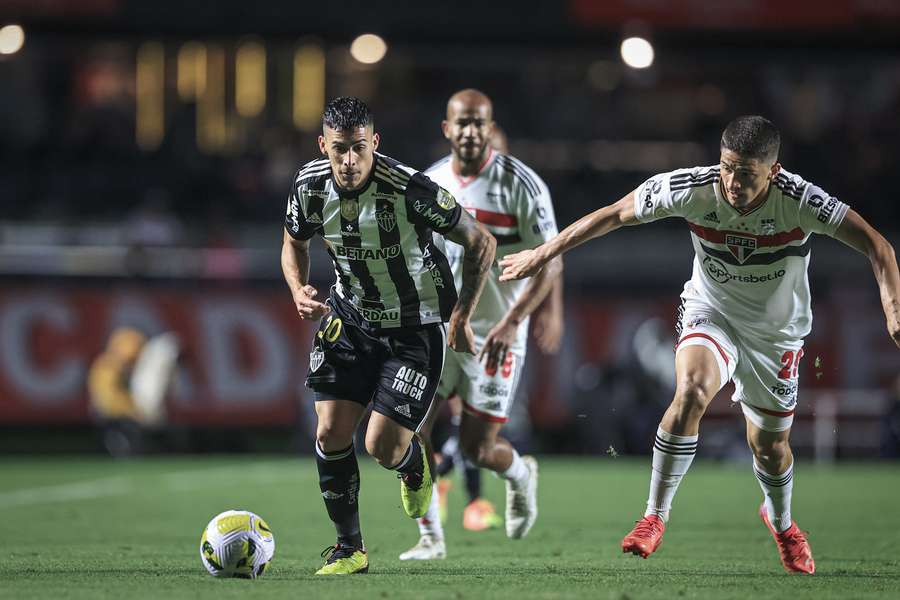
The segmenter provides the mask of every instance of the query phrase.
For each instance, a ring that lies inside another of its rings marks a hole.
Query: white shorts
[[[799,362],[803,355],[803,339],[765,340],[744,334],[740,334],[715,310],[700,302],[694,301],[685,301],[681,321],[681,332],[676,348],[676,353],[683,348],[695,345],[708,347],[717,360],[721,377],[720,388],[730,380],[734,381],[735,389],[731,402],[740,402],[745,417],[758,428],[772,432],[785,431],[791,427],[797,399]]]
[[[443,370],[436,394],[445,398],[457,393],[463,401],[463,409],[470,414],[491,422],[505,423],[508,419],[509,414],[521,377],[521,370],[524,363],[524,356],[509,351],[504,362],[491,372],[487,371],[483,361],[479,362],[474,354],[459,353],[448,348],[445,358]]]

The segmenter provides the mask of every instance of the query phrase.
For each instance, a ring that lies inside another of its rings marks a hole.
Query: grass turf
[[[462,487],[457,482],[451,492],[447,560],[423,563],[401,563],[396,556],[417,541],[416,525],[401,512],[397,479],[362,456],[361,518],[372,567],[369,575],[339,578],[313,577],[322,560],[318,552],[335,540],[320,497],[312,458],[246,457],[190,458],[119,461],[92,459],[5,459],[0,465],[0,506],[7,529],[0,553],[0,598],[236,598],[250,595],[269,598],[325,597],[394,598],[745,598],[749,597],[832,598],[894,597],[900,587],[900,512],[895,501],[900,489],[900,467],[892,465],[843,465],[837,468],[797,465],[793,513],[808,532],[819,572],[811,578],[784,573],[772,539],[755,513],[762,495],[749,466],[695,462],[680,491],[663,546],[647,561],[621,553],[617,544],[641,512],[649,476],[649,460],[606,459],[541,459],[540,516],[528,539],[509,541],[501,530],[475,533],[461,529]],[[199,561],[198,544],[201,530],[213,515],[228,508],[244,508],[261,514],[273,528],[276,538],[276,558],[265,576],[257,581],[211,579]],[[484,476],[485,491],[502,512],[504,502],[502,481]]]

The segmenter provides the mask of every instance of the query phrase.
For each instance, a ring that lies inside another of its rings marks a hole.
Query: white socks
[[[767,473],[753,460],[754,472],[764,493],[765,505],[770,523],[775,530],[780,533],[788,529],[791,525],[791,502],[793,482],[793,461],[784,473],[773,475]]]
[[[440,540],[444,540],[444,534],[439,514],[439,502],[438,485],[434,482],[432,492],[431,501],[425,515],[417,520],[421,536],[427,535],[435,539]]]
[[[506,471],[499,474],[502,478],[512,482],[515,487],[520,487],[526,483],[530,474],[526,465],[516,450],[512,449],[513,458],[511,464]]]
[[[653,452],[651,483],[645,516],[657,515],[667,522],[672,501],[682,478],[688,470],[696,453],[698,441],[698,436],[681,436],[668,433],[659,427],[656,435]]]
[[[657,431],[653,452],[651,484],[645,516],[657,515],[667,522],[673,498],[682,479],[688,470],[695,455],[699,436],[679,436],[666,432],[660,427]],[[793,462],[784,473],[773,475],[767,473],[753,460],[754,472],[763,491],[769,520],[775,530],[780,533],[788,529],[792,524],[790,508],[793,484]]]

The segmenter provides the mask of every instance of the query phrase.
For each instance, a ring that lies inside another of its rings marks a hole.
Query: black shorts
[[[431,408],[442,370],[446,345],[446,338],[443,324],[432,324],[419,327],[375,331],[365,326],[358,314],[341,299],[333,296],[327,301],[333,311],[322,320],[314,339],[306,385],[316,393],[316,401],[331,400],[350,400],[366,406],[373,401],[373,410],[413,431],[418,431]]]

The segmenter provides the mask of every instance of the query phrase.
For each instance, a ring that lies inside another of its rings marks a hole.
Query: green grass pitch
[[[5,528],[0,556],[0,598],[167,598],[379,598],[746,598],[750,597],[823,598],[897,597],[900,586],[900,467],[892,465],[843,465],[833,468],[798,463],[795,479],[794,515],[809,534],[819,573],[811,577],[785,574],[772,540],[755,513],[762,495],[749,466],[696,462],[681,487],[663,546],[648,560],[621,554],[618,543],[641,512],[648,482],[649,459],[541,459],[540,516],[528,539],[509,541],[502,531],[470,532],[461,529],[462,486],[454,482],[447,530],[448,559],[424,563],[401,563],[396,556],[417,541],[416,524],[401,513],[397,478],[362,456],[362,525],[372,564],[369,575],[335,578],[313,577],[322,560],[318,553],[335,539],[319,495],[313,458],[265,457],[167,458],[116,462],[97,459],[4,459],[0,464],[0,510]],[[268,521],[276,536],[276,556],[270,570],[260,580],[218,580],[209,576],[199,561],[198,542],[202,529],[212,516],[228,508],[252,509]],[[485,475],[486,494],[503,510],[503,482]]]

